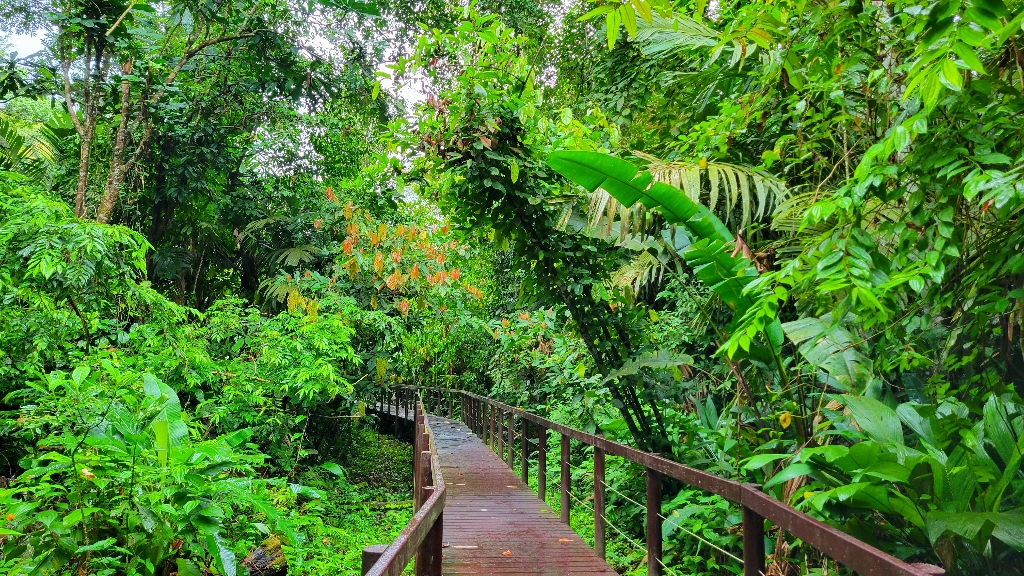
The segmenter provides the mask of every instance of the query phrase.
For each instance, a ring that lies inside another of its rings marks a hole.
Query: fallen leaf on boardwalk
[[[561,542],[571,542],[572,540],[568,538],[559,538],[558,541]]]
[[[507,550],[501,553],[503,554],[501,555],[505,556],[509,556],[512,554],[511,551],[512,550]]]

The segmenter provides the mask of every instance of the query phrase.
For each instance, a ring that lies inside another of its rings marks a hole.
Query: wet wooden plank
[[[549,575],[584,574],[612,576],[616,574],[584,541],[559,519],[502,460],[460,421],[434,416],[428,416],[435,440],[447,489],[443,536],[443,575]]]

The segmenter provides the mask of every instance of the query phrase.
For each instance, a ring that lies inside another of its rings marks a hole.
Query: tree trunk
[[[91,149],[91,139],[87,133],[86,135],[80,135],[80,151],[79,172],[76,191],[76,196],[74,213],[77,218],[84,218],[85,214],[85,203],[88,184]]]
[[[276,536],[270,536],[255,550],[242,561],[242,565],[248,568],[252,576],[283,576],[287,574],[287,564],[282,549],[280,539]]]
[[[128,136],[128,115],[130,108],[130,85],[127,79],[122,79],[121,86],[121,116],[116,135],[111,157],[111,164],[100,205],[97,214],[96,220],[101,223],[108,223],[118,202],[121,186],[125,179],[129,162],[125,157],[125,149]],[[122,66],[122,71],[124,75],[130,74],[133,66],[133,59],[129,58]]]

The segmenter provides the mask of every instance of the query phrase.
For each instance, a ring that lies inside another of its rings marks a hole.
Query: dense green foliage
[[[377,433],[363,403],[382,386],[419,383],[472,390],[726,477],[761,484],[766,492],[902,559],[942,565],[948,574],[1020,574],[1024,563],[1024,344],[1024,124],[1024,10],[1018,1],[688,1],[504,2],[245,2],[24,0],[0,6],[0,30],[48,30],[43,53],[5,61],[0,71],[0,464],[0,568],[12,574],[242,574],[250,551],[279,542],[290,574],[355,572],[359,546],[388,541],[409,518],[406,446]],[[666,483],[665,563],[682,574],[739,574],[739,513],[728,502],[685,486]],[[623,573],[643,573],[642,470],[609,461],[610,561]],[[771,575],[836,573],[833,562],[774,527],[768,527]],[[573,452],[573,482],[586,491],[589,455]],[[586,503],[574,510],[574,528],[590,538]]]

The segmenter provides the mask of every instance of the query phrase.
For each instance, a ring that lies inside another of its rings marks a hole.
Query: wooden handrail
[[[494,449],[501,451],[505,442],[502,432],[506,415],[509,419],[507,463],[511,466],[513,461],[515,417],[519,417],[523,430],[527,430],[526,422],[536,425],[538,444],[538,491],[542,499],[546,497],[546,458],[548,429],[561,436],[562,479],[560,483],[563,522],[569,522],[568,446],[572,439],[595,448],[595,486],[594,501],[603,507],[605,500],[603,479],[598,481],[598,472],[603,476],[605,455],[614,455],[643,466],[647,473],[647,502],[648,576],[661,576],[661,538],[660,519],[661,499],[660,476],[667,476],[699,489],[716,494],[742,506],[744,576],[761,576],[765,570],[764,521],[768,520],[848,568],[864,576],[939,576],[945,571],[935,565],[907,563],[781,502],[762,492],[759,485],[744,483],[714,475],[647,452],[557,423],[522,409],[462,390],[432,387],[402,386],[399,390],[426,391],[425,399],[436,393],[436,408],[446,407],[451,415],[455,396],[459,396],[458,417]],[[598,555],[604,557],[604,515],[595,514],[595,539]],[[520,449],[525,451],[528,443],[522,432]],[[448,406],[442,406],[446,394]],[[495,423],[499,435],[495,439]]]
[[[399,576],[412,559],[416,559],[415,572],[416,576],[440,576],[441,572],[443,525],[443,511],[445,506],[446,490],[434,437],[427,420],[422,398],[415,398],[412,393],[395,398],[396,402],[392,404],[380,399],[381,410],[395,408],[394,418],[398,421],[400,408],[405,408],[407,418],[409,404],[414,402],[415,408],[413,421],[414,453],[414,500],[416,507],[414,515],[395,540],[381,552],[377,547],[366,547],[363,552],[363,574],[373,576]]]

